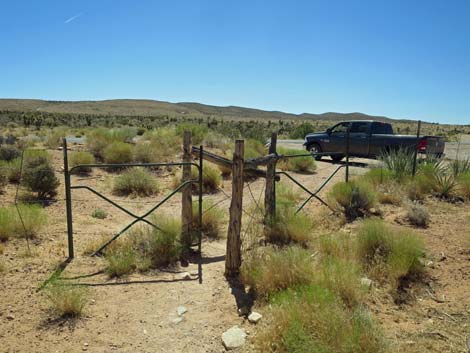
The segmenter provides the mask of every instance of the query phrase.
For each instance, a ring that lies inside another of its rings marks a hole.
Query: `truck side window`
[[[389,124],[378,122],[373,122],[372,127],[372,134],[393,134],[393,131],[391,125]]]
[[[349,123],[345,122],[343,123],[341,123],[332,128],[332,134],[346,134],[348,129]]]
[[[353,122],[351,126],[350,133],[362,133],[367,134],[369,129],[369,122]]]

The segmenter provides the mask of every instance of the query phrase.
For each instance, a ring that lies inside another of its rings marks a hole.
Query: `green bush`
[[[122,142],[114,142],[104,148],[103,153],[103,158],[105,163],[112,164],[123,164],[132,162],[133,154],[132,146],[130,144]]]
[[[78,165],[93,164],[95,163],[95,159],[93,155],[91,153],[82,151],[80,152],[75,152],[70,155],[70,159],[69,166],[71,168],[78,166]],[[77,167],[73,172],[73,173],[78,174],[87,174],[91,173],[92,169],[93,168],[87,167]]]
[[[10,161],[0,161],[0,174],[4,176],[9,182],[14,183],[18,183],[20,182],[21,172],[21,158],[17,158]]]
[[[371,313],[362,307],[348,309],[334,293],[327,289],[317,285],[309,285],[286,290],[272,297],[270,314],[272,325],[262,327],[254,339],[255,346],[259,351],[266,352],[288,353],[292,352],[299,353],[322,352],[351,353],[384,353],[388,351],[387,345],[379,326],[371,319]]]
[[[56,190],[59,185],[59,182],[52,166],[50,157],[46,151],[34,150],[29,150],[25,153],[23,167],[22,178],[21,182],[25,186],[32,192],[37,193],[37,197],[42,200],[54,197],[57,193]]]
[[[56,282],[53,282],[48,285],[45,290],[46,295],[50,302],[52,309],[61,317],[80,317],[87,302],[88,298],[88,291],[84,286],[74,285],[68,285]]]
[[[291,243],[295,243],[306,246],[311,239],[311,235],[313,228],[313,223],[310,217],[304,213],[295,213],[294,209],[289,204],[285,205],[278,203],[276,205],[276,215],[275,219],[270,221],[269,227],[266,228],[265,234],[267,242],[275,244],[283,245]]]
[[[267,154],[267,149],[260,141],[252,139],[247,139],[245,140],[244,149],[244,158],[246,159],[255,158],[263,156]]]
[[[290,132],[289,137],[289,138],[294,139],[304,139],[306,135],[315,131],[317,131],[316,127],[312,124],[307,122],[308,123],[302,123],[298,125]]]
[[[46,137],[45,144],[49,149],[57,149],[60,145],[61,147],[63,139],[66,135],[66,130],[63,128],[53,129]]]
[[[376,200],[376,195],[369,184],[361,181],[353,180],[347,183],[343,182],[335,184],[329,194],[329,197],[334,200],[344,213],[347,219],[351,221],[366,214],[374,205]]]
[[[133,128],[108,129],[102,128],[91,130],[87,135],[87,146],[89,151],[95,156],[100,159],[104,158],[104,150],[110,145],[114,143],[120,143],[131,142],[133,137],[136,137],[137,130]]]
[[[459,159],[453,160],[450,164],[450,168],[452,172],[452,174],[456,177],[460,176],[462,174],[466,174],[470,173],[470,158],[466,158],[468,159]]]
[[[389,183],[393,180],[393,173],[391,170],[384,168],[374,168],[365,173],[363,177],[366,181],[367,181],[371,183],[372,185],[376,186],[384,184]]]
[[[312,173],[316,170],[316,166],[314,158],[310,156],[306,156],[302,157],[296,157],[283,159],[278,162],[278,167],[282,170],[286,170],[293,171],[301,173]],[[290,149],[279,147],[277,150],[278,154],[283,155],[289,155],[304,154],[307,152],[303,150]]]
[[[397,288],[402,280],[407,279],[415,279],[425,270],[420,260],[424,255],[424,247],[422,242],[412,233],[408,231],[392,229],[379,220],[366,220],[362,226],[358,234],[357,241],[357,253],[358,259],[363,265],[365,269],[370,275],[379,280],[386,278],[390,280],[394,288]]]
[[[11,161],[21,156],[21,152],[19,149],[12,145],[1,145],[0,148],[0,160],[3,161]]]
[[[176,128],[176,133],[180,136],[182,137],[184,135],[184,131],[190,131],[191,133],[191,141],[193,145],[197,145],[201,143],[204,139],[205,135],[207,134],[208,130],[207,126],[202,125],[198,124],[188,123],[180,123]]]
[[[117,195],[124,196],[130,195],[135,196],[150,196],[159,192],[159,188],[158,184],[156,180],[149,172],[144,169],[139,167],[135,167],[128,170],[123,173],[115,178],[113,188],[113,193]]]
[[[108,214],[107,214],[106,210],[105,210],[98,208],[93,211],[91,215],[94,218],[100,219],[104,219],[106,218]]]
[[[308,251],[298,247],[288,247],[283,249],[270,248],[266,248],[264,252],[247,258],[243,261],[241,268],[241,277],[244,284],[249,286],[261,297],[266,297],[276,292],[299,285],[307,284],[311,283],[315,273],[314,264],[311,255]]]
[[[43,208],[38,205],[32,204],[18,204],[18,210],[13,206],[0,208],[0,240],[5,241],[12,237],[22,237],[33,238],[39,233],[47,221],[47,218]],[[20,219],[19,213],[21,215]]]

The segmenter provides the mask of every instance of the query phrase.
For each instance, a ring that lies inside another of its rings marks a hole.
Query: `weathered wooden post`
[[[193,218],[192,209],[192,185],[188,183],[182,190],[182,233],[181,238],[183,249],[183,257],[187,256],[192,243],[192,222]],[[183,163],[191,163],[191,135],[190,131],[184,131],[183,142]],[[182,169],[182,182],[186,182],[191,180],[191,165],[185,164]]]
[[[235,151],[233,156],[232,175],[232,195],[230,209],[230,217],[228,229],[225,268],[225,277],[233,277],[238,275],[241,264],[241,240],[240,235],[241,231],[242,211],[243,185],[244,153],[244,140],[236,140],[235,147]]]
[[[276,165],[277,161],[275,159],[267,164],[266,176],[265,199],[265,218],[264,220],[265,224],[270,225],[273,220],[274,220],[276,212],[276,200],[275,185]],[[277,133],[273,132],[271,136],[271,140],[269,148],[269,154],[276,154],[277,137]]]
[[[413,157],[412,176],[414,177],[416,173],[417,160],[419,143],[420,134],[421,126],[421,120],[418,121],[417,134],[417,142],[415,146]]]

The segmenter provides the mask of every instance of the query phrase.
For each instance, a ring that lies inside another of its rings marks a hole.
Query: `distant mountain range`
[[[383,121],[410,122],[414,120],[394,119],[381,116],[373,116],[361,113],[340,113],[330,112],[319,114],[304,113],[300,114],[295,114],[276,111],[271,111],[233,106],[215,106],[188,102],[174,103],[152,100],[122,99],[95,101],[51,101],[32,99],[0,99],[0,110],[19,111],[41,111],[55,113],[93,114],[106,115],[137,116],[158,116],[165,115],[172,116],[211,117],[231,119],[266,120],[292,119],[299,120],[327,120],[334,121],[355,119],[360,120],[370,119]]]

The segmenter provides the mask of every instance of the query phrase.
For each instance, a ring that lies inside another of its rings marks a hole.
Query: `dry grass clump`
[[[85,287],[77,285],[66,285],[56,281],[51,283],[45,288],[45,292],[53,310],[55,312],[61,317],[70,317],[75,318],[81,316],[88,299],[88,292]]]
[[[376,194],[373,190],[370,184],[359,180],[353,180],[347,183],[343,182],[335,184],[329,193],[329,197],[334,201],[344,214],[349,221],[351,221],[366,214],[375,204],[376,198]]]
[[[289,289],[274,296],[271,301],[272,308],[270,313],[271,319],[271,324],[262,328],[255,338],[255,346],[259,351],[266,352],[286,353],[290,352],[303,353],[317,352],[358,353],[383,353],[389,351],[379,326],[371,319],[371,313],[362,307],[357,307],[350,309],[342,303],[336,295],[326,288],[315,285],[310,285]]]
[[[124,196],[130,195],[135,196],[150,196],[159,192],[159,188],[158,184],[156,180],[149,172],[144,169],[139,167],[135,167],[128,170],[123,173],[115,178],[113,188],[113,193],[117,195]]]
[[[414,234],[408,231],[399,229],[393,229],[387,226],[381,220],[366,220],[362,226],[357,237],[357,255],[365,270],[373,277],[378,280],[388,279],[394,288],[398,287],[401,281],[417,279],[423,272],[424,268],[420,260],[425,255],[424,246],[421,240]]]
[[[299,189],[294,186],[285,182],[281,181],[281,182],[276,183],[276,201],[280,204],[289,204],[293,205],[299,201],[301,196]]]
[[[300,157],[285,158],[279,161],[277,165],[282,170],[294,171],[301,173],[312,173],[316,170],[316,166],[314,158],[310,156],[304,156]],[[280,147],[277,150],[278,154],[283,155],[289,155],[306,154],[306,151],[297,149],[291,149]]]
[[[413,202],[406,206],[406,217],[409,221],[410,223],[419,227],[427,227],[429,223],[430,218],[429,213],[427,209],[424,205],[419,204],[415,202]]]
[[[470,200],[470,172],[465,172],[467,173],[462,173],[458,178],[458,192],[464,199],[469,200]]]
[[[362,178],[369,182],[375,186],[381,185],[383,184],[387,184],[393,181],[393,172],[388,169],[384,168],[374,168],[365,173]]]
[[[79,165],[93,164],[95,163],[95,159],[93,155],[91,153],[83,151],[78,151],[80,152],[75,152],[71,154],[69,164],[70,169]],[[92,169],[93,168],[87,167],[78,167],[72,171],[72,173],[79,174],[87,174],[91,173]]]
[[[271,220],[269,225],[266,229],[265,233],[266,241],[273,244],[284,245],[291,243],[296,243],[305,246],[311,239],[311,235],[313,227],[313,220],[306,214],[302,212],[295,214],[294,208],[288,205],[277,203],[276,208],[276,215],[275,219]]]
[[[129,274],[134,271],[137,267],[137,253],[134,247],[132,242],[128,239],[119,239],[121,240],[116,240],[114,246],[109,248],[105,250],[106,268],[106,272],[111,278],[116,277],[121,277]]]
[[[20,218],[17,209],[13,206],[0,208],[0,240],[5,241],[12,237],[20,237],[33,238],[39,233],[47,221],[46,214],[41,206],[33,204],[22,204],[17,206],[22,218]]]
[[[222,235],[221,228],[224,221],[225,215],[224,211],[218,207],[214,205],[213,201],[208,200],[204,200],[202,206],[202,229],[203,235],[211,239],[219,239]],[[199,216],[198,212],[199,206],[197,201],[193,201],[193,208],[192,212],[193,216],[192,227],[193,231],[196,232],[199,221]]]
[[[98,208],[94,210],[91,215],[94,218],[101,219],[105,219],[108,215],[108,214],[105,209]]]
[[[314,264],[310,252],[299,247],[278,248],[270,247],[263,251],[247,258],[242,264],[241,271],[241,277],[244,283],[249,286],[261,297],[267,297],[276,292],[295,286],[310,283],[315,273]]]
[[[203,189],[203,193],[207,193],[209,194],[217,192],[220,186],[222,181],[221,177],[221,173],[219,169],[210,165],[206,164],[203,165],[203,178],[202,183]],[[191,168],[191,180],[198,180],[199,176],[197,168]],[[198,183],[192,183],[193,192],[198,193]]]

